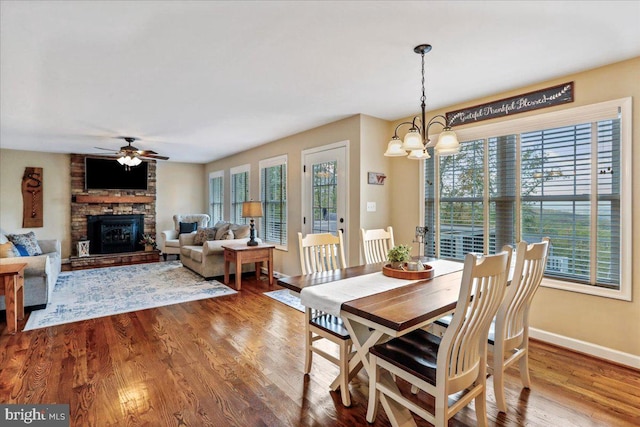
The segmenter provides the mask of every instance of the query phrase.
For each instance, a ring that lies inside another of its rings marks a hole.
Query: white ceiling
[[[419,112],[420,82],[420,57],[413,52],[414,45],[430,43],[434,48],[426,57],[427,109],[438,108],[638,56],[640,56],[640,1],[434,1],[408,2],[378,1],[251,1],[247,2],[183,1],[56,1],[20,2],[3,0],[0,4],[0,148],[69,153],[105,153],[94,146],[116,149],[124,143],[113,136],[128,135],[143,138],[136,146],[170,156],[172,161],[206,163],[289,135],[359,113],[392,120]]]

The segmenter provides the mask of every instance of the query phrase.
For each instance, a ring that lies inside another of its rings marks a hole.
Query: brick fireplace
[[[71,154],[71,239],[73,255],[77,255],[77,242],[84,240],[94,240],[96,234],[88,229],[88,217],[99,217],[110,219],[115,215],[138,216],[141,220],[143,233],[156,236],[156,161],[149,161],[148,168],[148,185],[147,190],[85,190],[85,155],[77,154]],[[121,245],[117,250],[115,246],[110,249],[125,252],[131,251]],[[132,250],[141,250],[140,245],[135,245]],[[90,254],[94,252],[90,248]],[[120,238],[125,236],[121,233]],[[115,234],[110,237],[115,238]]]

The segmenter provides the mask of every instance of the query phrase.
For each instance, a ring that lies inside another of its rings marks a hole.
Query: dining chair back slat
[[[390,225],[387,229],[373,229],[369,230],[361,229],[361,249],[366,264],[378,263],[386,261],[389,250],[394,247],[393,229]]]
[[[298,233],[302,274],[307,274],[338,269],[346,267],[343,244],[343,238],[342,233],[339,229],[336,236],[329,233],[309,234],[303,237],[301,232]]]

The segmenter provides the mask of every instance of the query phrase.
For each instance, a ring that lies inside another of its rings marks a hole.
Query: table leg
[[[350,368],[349,377],[355,376],[360,367],[364,366],[369,378],[374,378],[373,371],[376,367],[371,364],[369,350],[372,346],[391,338],[383,332],[375,329],[372,330],[367,326],[345,317],[341,317],[352,339],[353,345],[356,350],[356,354],[350,362],[349,367]],[[380,399],[389,418],[393,420],[391,425],[416,426],[415,421],[409,410],[390,399]],[[380,372],[379,376],[380,380],[385,386],[391,390],[395,390],[400,393],[395,382],[388,372]],[[375,414],[373,413],[374,405],[369,402],[367,412],[367,421],[371,423],[374,421]],[[351,370],[353,366],[353,373]]]
[[[24,273],[22,273],[17,276],[17,280],[16,284],[17,288],[16,293],[16,301],[17,305],[16,309],[17,315],[18,320],[23,320],[25,316],[24,309]]]
[[[256,280],[259,280],[260,278],[260,273],[262,265],[262,262],[255,262],[255,272]]]
[[[16,284],[17,278],[15,274],[10,276],[5,276],[3,282],[4,280],[5,297],[6,313],[7,329],[10,334],[15,334],[17,330],[16,288]]]
[[[273,286],[273,251],[271,250],[269,251],[268,264],[268,274],[269,286]]]
[[[225,257],[224,264],[224,283],[228,285],[229,283],[230,261],[226,259],[226,255]]]
[[[236,258],[235,271],[235,286],[237,291],[240,291],[241,287],[242,262],[241,255],[237,254]]]

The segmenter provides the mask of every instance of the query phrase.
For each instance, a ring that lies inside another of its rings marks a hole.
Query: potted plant
[[[392,247],[387,254],[387,258],[390,263],[392,268],[397,269],[401,269],[403,263],[411,259],[411,247],[402,244]]]
[[[141,239],[138,243],[145,246],[145,251],[150,251],[154,250],[157,246],[155,238],[150,234],[143,234]]]

